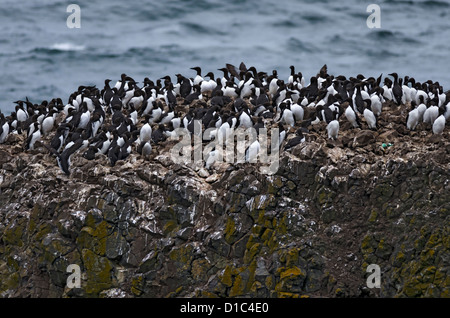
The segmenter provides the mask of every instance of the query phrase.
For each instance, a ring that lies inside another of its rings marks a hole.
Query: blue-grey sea
[[[387,0],[382,1],[348,0],[343,1],[323,0],[316,1],[294,0],[273,1],[265,0],[225,0],[156,1],[44,0],[34,1],[0,0],[0,110],[7,114],[14,109],[13,101],[28,98],[34,103],[60,96],[64,101],[81,85],[95,85],[102,89],[106,78],[118,80],[123,72],[140,82],[146,77],[153,79],[178,73],[192,77],[196,74],[190,67],[200,66],[204,74],[211,70],[218,76],[222,74],[217,69],[228,63],[239,65],[242,61],[248,66],[254,66],[260,71],[270,72],[276,68],[281,78],[289,76],[289,66],[294,65],[308,80],[326,63],[330,74],[377,76],[393,72],[414,77],[419,81],[431,80],[440,82],[446,90],[450,88],[450,1],[411,0],[407,1]],[[369,28],[366,23],[371,12],[366,11],[369,4],[377,4],[380,9],[380,28]],[[74,11],[66,12],[69,4],[77,4],[80,9],[80,28],[68,28],[67,20]]]

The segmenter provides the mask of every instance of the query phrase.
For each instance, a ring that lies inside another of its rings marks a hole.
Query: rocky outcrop
[[[0,296],[5,297],[334,297],[450,297],[450,233],[449,132],[436,136],[424,128],[415,132],[405,131],[404,124],[398,124],[390,116],[380,120],[380,129],[376,131],[346,128],[344,123],[337,141],[327,141],[323,127],[311,129],[306,142],[280,155],[280,167],[275,175],[261,174],[255,164],[219,164],[209,171],[195,166],[174,164],[166,153],[160,151],[149,160],[135,154],[111,167],[105,158],[89,161],[80,156],[72,159],[71,176],[64,175],[44,148],[23,153],[16,136],[0,147]],[[381,288],[367,288],[368,264],[378,264],[381,270]],[[79,265],[81,270],[81,288],[68,288],[67,283],[69,264]]]

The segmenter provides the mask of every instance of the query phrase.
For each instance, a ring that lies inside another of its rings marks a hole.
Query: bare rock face
[[[208,169],[173,163],[163,152],[149,160],[134,154],[110,168],[105,157],[90,161],[79,156],[73,159],[71,176],[64,175],[46,151],[23,152],[13,147],[14,142],[0,146],[0,296],[5,297],[346,297],[449,297],[450,211],[449,155],[450,147],[448,131],[430,141],[431,132],[402,134],[394,122],[392,127],[381,127],[378,131],[351,129],[340,132],[339,142],[330,144],[321,133],[312,133],[311,139],[280,155],[280,167],[274,175],[261,174],[256,164],[228,164]],[[366,281],[369,274],[366,270],[370,264],[377,264],[382,270],[381,288],[369,288]],[[69,264],[77,264],[81,270],[81,285],[71,289],[67,284]]]
[[[353,140],[353,147],[363,147],[375,142],[375,134],[373,131],[369,130],[360,130],[355,136]]]

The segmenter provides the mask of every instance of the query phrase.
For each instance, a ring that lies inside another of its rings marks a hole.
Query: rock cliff
[[[433,135],[428,126],[411,133],[405,129],[405,112],[395,108],[382,112],[378,130],[352,129],[343,123],[338,141],[327,140],[323,127],[311,128],[304,143],[280,154],[280,167],[275,175],[261,174],[255,164],[218,164],[208,171],[195,166],[174,164],[163,150],[148,158],[135,154],[111,167],[105,157],[90,161],[80,156],[72,159],[70,177],[61,172],[52,156],[42,147],[24,153],[20,135],[12,135],[0,149],[0,296],[5,297],[362,297],[450,297],[450,200],[449,129],[441,135]],[[375,263],[381,268],[381,288],[368,288],[366,267]],[[67,268],[71,263],[81,267],[81,284],[80,288],[69,288]]]

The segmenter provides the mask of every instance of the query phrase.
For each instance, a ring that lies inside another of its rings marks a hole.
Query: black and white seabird
[[[261,147],[259,142],[257,138],[256,140],[254,140],[246,150],[245,153],[245,161],[251,163],[256,163],[257,160],[259,155],[260,150],[260,146]]]
[[[334,119],[335,120],[330,121],[327,126],[326,129],[328,134],[328,138],[331,139],[335,140],[338,138],[339,128],[340,127],[339,124],[338,120]]]
[[[346,109],[344,113],[346,118],[347,118],[354,128],[356,128],[360,127],[360,124],[359,117],[351,105],[352,104],[349,104]]]
[[[140,131],[139,138],[141,143],[144,143],[150,141],[152,138],[152,129],[149,123],[145,123],[140,129]]]
[[[164,94],[164,98],[167,105],[172,108],[176,106],[177,104],[176,94],[174,91],[173,83],[169,83],[168,87]]]
[[[246,128],[250,128],[254,125],[247,106],[246,104],[240,112],[239,119],[239,123],[238,127]]]
[[[398,74],[394,72],[395,73],[387,74],[389,75],[393,77],[394,77],[393,85],[392,87],[392,91],[394,102],[398,105],[400,105],[402,102],[403,92],[402,87],[399,82]]]
[[[50,143],[50,147],[59,153],[63,148],[64,147],[65,141],[69,133],[71,126],[72,125],[64,123],[59,126],[58,127],[55,134],[51,140]]]
[[[56,113],[54,110],[50,110],[50,112],[45,117],[42,121],[41,126],[42,135],[45,136],[46,136],[53,130],[55,122]]]
[[[293,114],[292,112],[286,103],[285,104],[284,102],[279,105],[280,107],[281,112],[280,117],[280,121],[284,123],[293,127],[294,127],[295,123],[295,119]]]
[[[302,128],[300,128],[296,130],[295,137],[288,139],[284,147],[284,150],[288,150],[292,148],[301,143],[305,142],[305,137],[304,137]]]
[[[182,98],[186,98],[188,95],[192,93],[192,88],[193,84],[191,80],[188,78],[187,78],[180,74],[176,74],[178,82],[180,85],[180,94]]]
[[[65,148],[62,153],[57,155],[57,161],[59,166],[64,173],[68,175],[70,174],[71,156],[84,145],[84,141],[81,137],[79,139],[71,143],[70,146]]]
[[[110,164],[111,167],[115,166],[116,163],[119,159],[120,154],[121,146],[117,144],[113,145],[115,146],[110,147],[107,154]]]
[[[296,123],[297,122],[302,121],[304,117],[304,110],[302,106],[301,106],[297,103],[296,102],[292,103],[289,102],[290,106],[289,107],[294,117]]]
[[[214,76],[214,73],[210,72],[208,72],[205,76],[205,77],[209,77],[209,80],[207,80],[203,79],[200,83],[201,93],[204,93],[210,91],[212,92],[217,86],[217,83]]]
[[[223,95],[228,97],[235,98],[239,96],[237,91],[237,87],[236,87],[234,82],[232,81],[227,81],[225,85],[222,88]]]
[[[432,127],[433,134],[442,134],[445,128],[446,120],[444,115],[443,114],[436,118],[436,119],[433,124]]]
[[[30,127],[30,129],[25,145],[25,150],[33,150],[36,142],[40,140],[41,138],[41,133],[40,129],[39,124],[38,122],[34,122]],[[33,129],[31,129],[32,126]]]
[[[414,108],[408,113],[407,118],[407,120],[406,125],[408,130],[415,130],[419,122],[419,112],[418,108]]]
[[[167,138],[164,132],[165,132],[165,127],[163,124],[159,124],[157,129],[152,132],[151,137],[152,141],[156,144],[161,143],[159,142],[164,142]]]
[[[148,156],[151,154],[152,150],[151,140],[148,141],[140,143],[137,149],[137,152],[143,156]]]
[[[430,105],[425,111],[423,115],[423,122],[428,124],[432,125],[439,115],[439,107],[435,105]]]
[[[196,75],[193,80],[193,85],[200,85],[200,83],[204,80],[201,74],[201,68],[197,66],[198,67],[192,67],[191,69],[196,71]]]
[[[197,84],[196,83],[193,87],[193,92],[184,98],[184,105],[189,105],[194,101],[203,99],[200,86]]]
[[[150,117],[148,121],[151,125],[158,123],[164,111],[162,103],[160,101],[156,101],[155,103],[155,107],[152,110],[150,114]]]
[[[257,134],[261,133],[260,132],[260,129],[264,129],[266,128],[262,117],[258,117],[256,122],[253,127],[255,129]]]
[[[213,148],[211,151],[207,152],[207,153],[204,159],[205,159],[205,167],[206,169],[210,169],[214,164],[215,162],[220,160],[221,158],[221,153],[219,148]]]
[[[278,123],[279,135],[279,146],[280,148],[282,144],[286,138],[287,132],[287,130],[286,130],[281,122]]]
[[[0,144],[4,143],[9,133],[10,129],[9,123],[6,120],[4,114],[0,112]]]
[[[377,129],[377,121],[375,116],[370,107],[371,104],[371,100],[369,99],[364,101],[366,102],[366,107],[363,112],[363,115],[365,119],[369,129]]]
[[[96,153],[98,153],[98,148],[94,145],[89,145],[87,151],[83,153],[83,157],[88,160],[94,160],[95,158]]]
[[[365,107],[365,103],[362,95],[361,88],[361,84],[357,84],[355,87],[355,89],[354,93],[352,97],[352,103],[354,111],[362,115],[364,111]]]
[[[382,101],[380,96],[381,92],[381,88],[377,87],[375,90],[375,92],[370,96],[371,102],[371,109],[375,116],[380,116],[382,111]]]
[[[26,121],[29,116],[29,114],[28,112],[24,110],[23,105],[23,101],[18,101],[14,103],[17,103],[16,108],[15,106],[16,112],[16,117],[19,123],[22,122]]]

